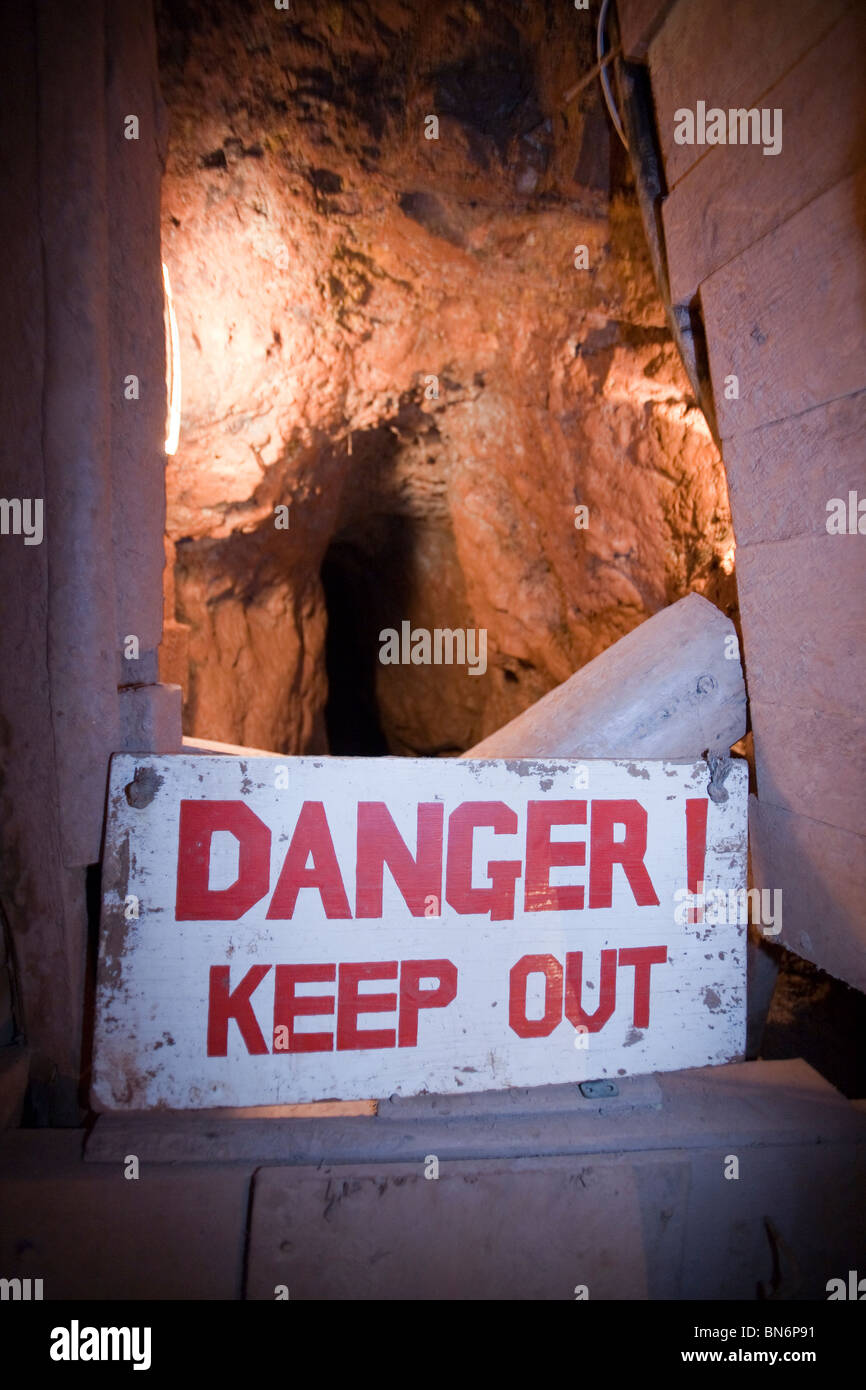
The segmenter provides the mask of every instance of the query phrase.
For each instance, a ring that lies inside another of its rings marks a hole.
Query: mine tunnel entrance
[[[369,556],[364,548],[345,538],[337,538],[328,548],[320,571],[327,614],[325,657],[328,693],[324,714],[329,750],[332,755],[383,755],[389,752],[378,709],[376,688],[378,637],[377,613],[381,608],[381,597],[378,591],[378,571],[371,572]]]
[[[379,661],[382,629],[398,627],[411,608],[411,579],[415,533],[405,517],[376,509],[340,527],[331,540],[319,569],[327,621],[324,656],[328,690],[323,717],[331,755],[379,756],[404,751],[395,746],[395,709],[387,710],[383,702],[382,673]]]
[[[366,8],[347,3],[339,34],[321,6],[302,4],[298,23],[274,27],[271,16],[189,1],[159,6],[161,84],[171,121],[162,197],[162,248],[175,299],[177,341],[167,354],[184,382],[179,440],[167,466],[166,634],[160,657],[161,680],[183,687],[186,736],[293,754],[452,756],[469,749],[666,604],[694,590],[734,610],[733,541],[723,467],[665,323],[628,160],[611,138],[600,86],[580,86],[580,101],[560,101],[594,64],[593,34],[563,13],[542,33],[528,11],[515,19],[487,0],[465,10],[448,0],[432,29],[408,7],[371,32]],[[380,661],[380,631],[420,633],[418,655]],[[436,662],[436,634],[447,634],[456,659]],[[424,125],[429,111],[440,112],[441,134]],[[226,107],[226,85],[245,97]]]

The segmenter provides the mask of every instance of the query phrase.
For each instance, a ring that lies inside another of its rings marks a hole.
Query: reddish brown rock
[[[519,20],[495,4],[301,3],[285,11],[192,1],[161,7],[162,82],[172,118],[162,230],[180,328],[184,398],[180,448],[168,467],[169,533],[176,544],[177,620],[190,628],[186,732],[286,751],[457,753],[487,735],[659,608],[693,589],[732,609],[732,537],[723,470],[664,324],[625,161],[592,85],[568,106],[561,97],[593,63],[591,25],[586,12],[535,6]],[[486,629],[487,671],[472,677],[465,666],[379,664],[379,633],[405,620],[415,628]],[[436,114],[439,140],[425,139],[425,120]],[[575,269],[575,247],[587,247],[588,269]],[[589,509],[586,530],[574,526],[579,505]],[[288,529],[276,528],[279,506],[288,507]]]

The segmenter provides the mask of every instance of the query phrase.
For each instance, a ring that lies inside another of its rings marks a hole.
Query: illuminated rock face
[[[184,394],[180,447],[168,465],[169,533],[176,546],[176,614],[190,629],[186,732],[283,751],[457,753],[487,735],[659,608],[695,588],[731,611],[735,598],[730,521],[723,470],[664,325],[626,162],[592,85],[568,105],[561,98],[594,60],[590,17],[567,7],[527,6],[520,22],[496,3],[293,2],[290,11],[191,0],[161,6],[161,70],[171,129],[163,198],[163,239],[180,330]],[[471,674],[467,664],[381,664],[379,633],[406,621],[416,629],[486,630],[486,670]]]

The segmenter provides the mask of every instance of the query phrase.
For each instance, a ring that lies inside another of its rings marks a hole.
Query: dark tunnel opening
[[[371,572],[370,558],[363,548],[345,539],[336,539],[329,548],[320,569],[327,614],[325,657],[328,691],[324,714],[329,751],[333,755],[380,756],[390,752],[380,718],[376,689],[380,598],[375,573]]]

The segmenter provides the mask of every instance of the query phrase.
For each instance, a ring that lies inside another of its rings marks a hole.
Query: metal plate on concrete
[[[745,1025],[746,765],[733,763],[720,801],[709,799],[705,763],[286,758],[117,755],[112,762],[105,855],[93,1097],[99,1109],[199,1108],[499,1089],[620,1077],[730,1061],[742,1053]]]

